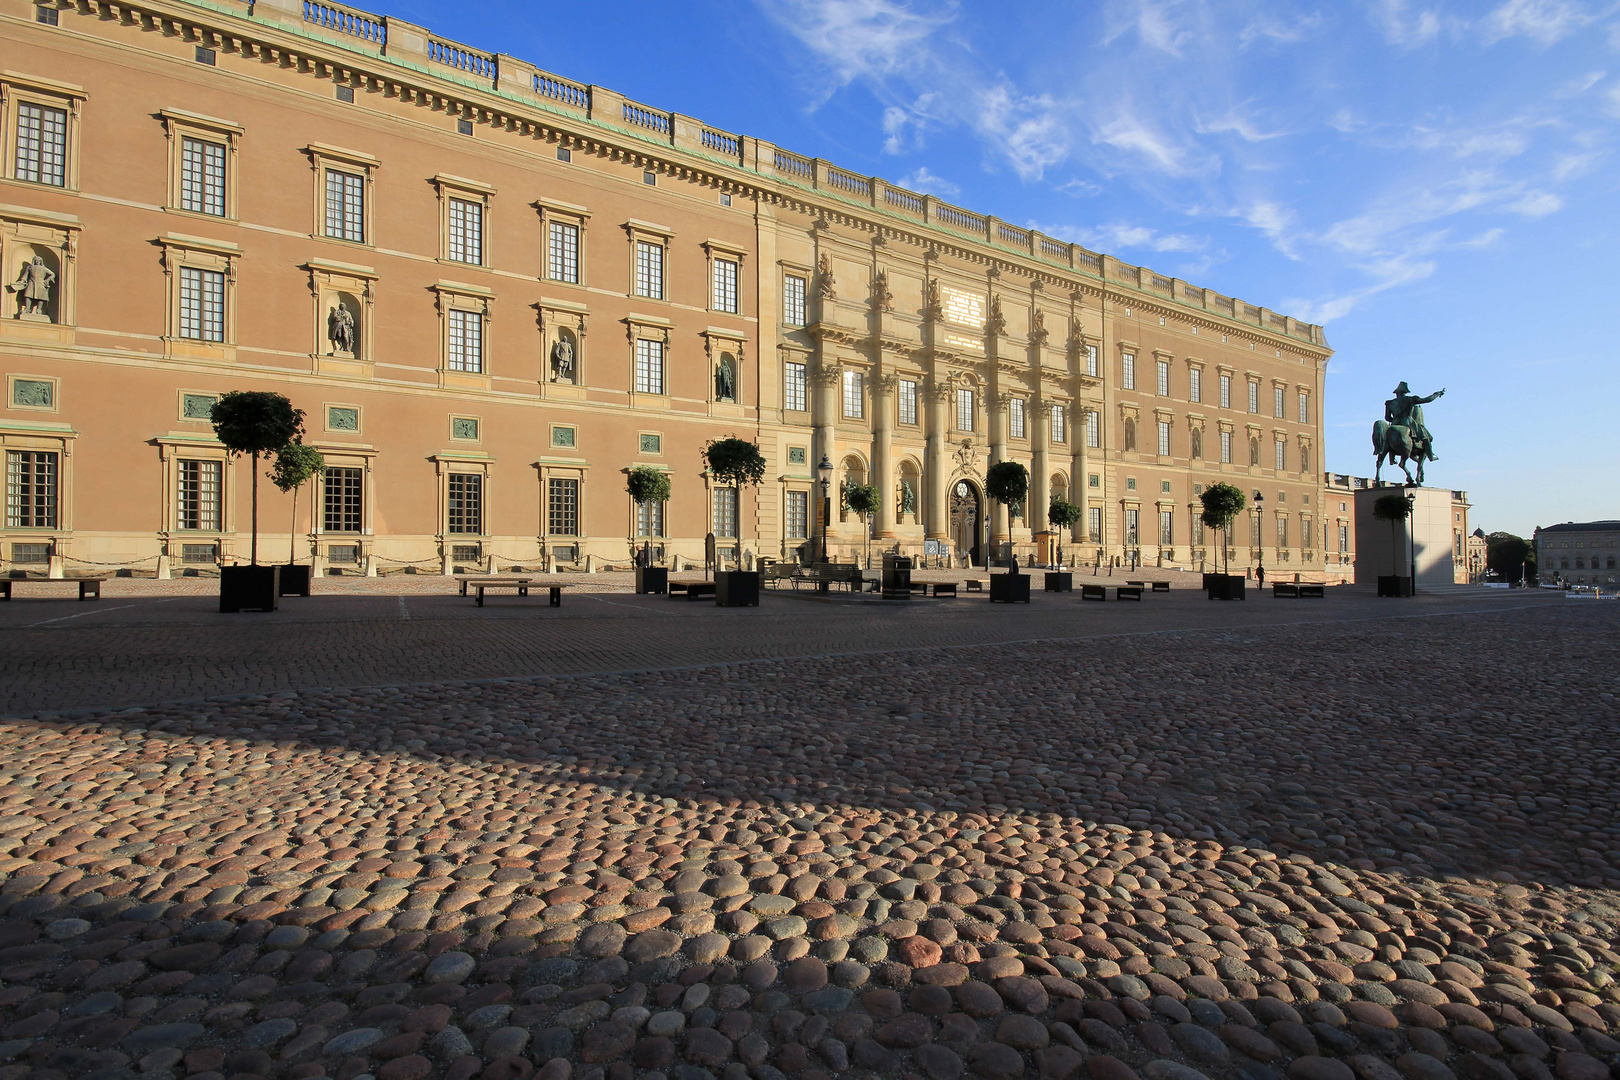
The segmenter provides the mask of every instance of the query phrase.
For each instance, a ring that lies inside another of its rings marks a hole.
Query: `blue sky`
[[[1430,466],[1429,483],[1470,491],[1476,525],[1528,534],[1536,525],[1620,515],[1619,352],[1620,292],[1620,0],[1386,0],[1333,4],[1245,2],[955,3],[927,0],[751,0],[547,5],[543,19],[515,0],[452,5],[407,0],[379,8],[474,46],[518,55],[552,71],[901,184],[1325,325],[1331,346],[1325,465],[1335,472],[1371,474],[1370,426],[1397,380],[1447,397],[1426,409],[1442,461]]]

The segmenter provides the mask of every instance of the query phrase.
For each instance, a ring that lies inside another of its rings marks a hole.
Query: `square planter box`
[[[309,597],[311,593],[311,578],[312,566],[305,564],[284,564],[276,568],[279,570],[279,596],[296,596]]]
[[[762,576],[759,572],[731,571],[715,573],[715,593],[717,606],[729,607],[748,606],[758,606]]]
[[[1381,597],[1410,597],[1414,595],[1413,580],[1410,576],[1388,576],[1382,575],[1378,577],[1377,595]]]
[[[1073,591],[1073,572],[1046,572],[1044,576],[1045,580],[1044,586],[1046,592],[1066,592]]]
[[[1030,603],[1030,574],[990,574],[990,602],[1015,603]]]
[[[276,611],[278,607],[280,565],[222,566],[220,574],[220,612],[238,612],[244,610]]]
[[[1236,575],[1211,574],[1206,576],[1208,580],[1207,591],[1210,600],[1232,600],[1243,601],[1246,597],[1246,582],[1243,577]]]
[[[637,567],[635,571],[635,593],[640,594],[667,594],[668,588],[668,567]]]

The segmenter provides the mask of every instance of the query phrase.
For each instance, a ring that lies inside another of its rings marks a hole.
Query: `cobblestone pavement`
[[[1616,609],[1599,603],[1432,600],[1398,609],[1420,617],[1370,621],[1391,608],[1346,594],[1319,608],[1193,602],[1086,605],[1055,598],[1015,611],[947,604],[888,613],[780,599],[753,613],[602,594],[629,607],[608,632],[584,602],[541,613],[514,605],[468,617],[460,598],[422,597],[433,617],[346,616],[351,644],[424,653],[459,635],[521,641],[500,656],[520,657],[536,627],[588,642],[581,661],[616,662],[657,633],[671,652],[774,638],[780,659],[473,682],[449,680],[434,657],[394,684],[288,691],[194,704],[162,703],[167,683],[141,707],[0,722],[0,1080],[283,1080],[533,1080],[819,1080],[894,1077],[1071,1080],[1607,1080],[1620,1059],[1620,834],[1612,664]],[[235,623],[147,611],[150,595],[125,610],[31,629],[14,608],[0,633],[13,683],[50,638],[80,684],[133,686],[127,671],[209,633],[245,650],[267,624],[308,644],[268,663],[344,648],[314,616]],[[136,654],[96,671],[93,651],[121,640]],[[1038,620],[1080,622],[1045,638],[1027,631]],[[332,605],[397,603],[396,596],[361,595]],[[820,638],[803,624],[827,619],[843,627]]]
[[[284,598],[279,613],[219,614],[216,580],[113,580],[101,602],[76,603],[72,583],[36,585],[0,607],[0,716],[310,688],[681,667],[687,665],[949,645],[1086,638],[1116,634],[1383,618],[1391,608],[1365,590],[1335,588],[1324,601],[1277,600],[1254,592],[1244,604],[1211,603],[1187,584],[1192,575],[1172,575],[1174,591],[1135,602],[1082,603],[1078,593],[1036,595],[1030,606],[989,605],[983,592],[907,603],[767,590],[758,609],[735,609],[629,593],[628,574],[570,575],[562,607],[548,608],[544,596],[491,598],[483,609],[456,593],[456,581],[434,575],[323,579],[311,598]],[[1422,596],[1399,608],[1412,615],[1566,602],[1557,594],[1478,590],[1472,595]],[[965,580],[967,573],[934,571],[925,580]]]

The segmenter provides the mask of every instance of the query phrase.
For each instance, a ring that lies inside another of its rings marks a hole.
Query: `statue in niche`
[[[879,312],[888,313],[893,313],[893,296],[888,284],[886,271],[879,270],[874,277],[872,288],[872,300],[874,308]]]
[[[1044,311],[1038,307],[1033,311],[1030,337],[1035,343],[1044,345],[1048,339],[1048,332],[1044,324]]]
[[[917,497],[916,492],[909,478],[904,478],[900,481],[899,502],[900,515],[915,514],[917,507]]]
[[[818,268],[818,276],[817,285],[818,295],[824,300],[832,300],[836,298],[836,280],[834,276],[830,254],[824,252],[820,257]]]
[[[987,330],[993,335],[1004,335],[1006,328],[1006,321],[1002,309],[1000,296],[997,294],[992,296],[991,307]]]
[[[573,343],[566,334],[559,334],[558,339],[551,349],[552,382],[574,383],[575,354]]]
[[[23,265],[17,280],[8,286],[8,291],[19,293],[18,318],[28,317],[50,319],[49,309],[51,300],[51,291],[57,279],[56,273],[45,262],[42,256],[35,254],[31,261]]]
[[[736,373],[734,367],[734,362],[729,354],[723,354],[716,368],[716,383],[715,392],[716,400],[732,402],[736,401]]]
[[[345,304],[340,301],[333,304],[328,316],[327,335],[334,354],[356,355],[356,324],[353,315]]]

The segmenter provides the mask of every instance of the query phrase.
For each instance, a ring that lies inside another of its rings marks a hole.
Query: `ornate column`
[[[1083,543],[1101,544],[1102,537],[1090,535],[1089,440],[1089,417],[1097,411],[1077,404],[1078,424],[1073,436],[1072,481],[1076,494],[1073,500],[1080,509],[1080,521],[1078,527],[1079,540]]]
[[[1036,428],[1031,432],[1031,448],[1032,452],[1030,506],[1026,508],[1026,520],[1034,533],[1048,528],[1046,512],[1051,500],[1050,471],[1048,456],[1053,403],[1043,400],[1037,405],[1033,419]]]
[[[947,498],[949,475],[947,404],[954,388],[948,383],[941,383],[937,379],[927,390],[927,431],[924,470],[926,538],[937,540],[948,540],[949,511]]]
[[[1006,441],[1007,416],[1011,395],[1007,393],[986,393],[987,435],[989,442],[989,457],[987,465],[1007,460]],[[1010,544],[1010,508],[998,501],[991,500],[991,559],[999,558],[1006,546]]]
[[[814,389],[813,412],[814,438],[812,471],[823,457],[837,465],[837,452],[835,432],[839,405],[839,386],[842,376],[842,365],[822,358],[812,376]]]
[[[872,477],[871,481],[881,492],[882,501],[874,534],[879,539],[896,537],[895,524],[898,508],[893,504],[896,487],[892,455],[893,393],[900,379],[894,373],[874,374],[872,388],[873,428],[874,436]]]

